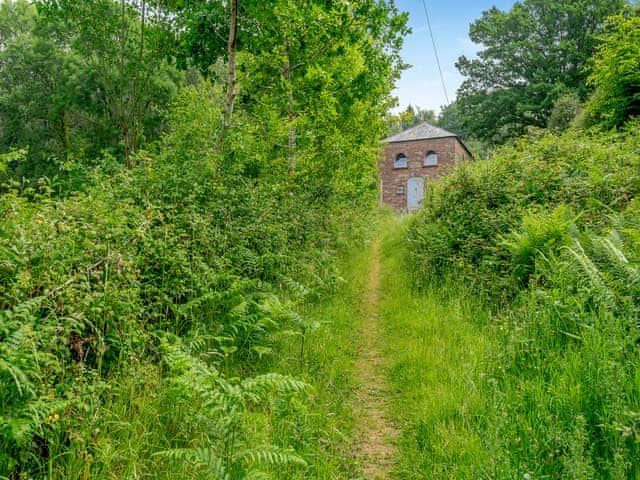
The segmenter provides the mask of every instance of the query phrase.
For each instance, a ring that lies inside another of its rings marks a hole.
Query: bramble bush
[[[158,478],[256,478],[260,473],[277,472],[285,478],[303,478],[307,462],[289,447],[295,443],[277,423],[287,421],[284,410],[304,422],[309,387],[291,377],[267,373],[277,336],[286,331],[303,339],[307,324],[295,311],[296,303],[322,296],[341,281],[330,258],[338,245],[331,232],[339,222],[352,222],[374,202],[374,191],[357,196],[366,200],[346,216],[339,204],[350,196],[331,192],[332,179],[316,178],[302,166],[297,174],[287,175],[285,160],[279,170],[255,152],[265,150],[256,132],[235,130],[220,144],[221,91],[205,84],[184,90],[169,116],[172,128],[153,151],[137,153],[135,169],[110,165],[84,171],[89,179],[84,188],[64,197],[56,195],[47,179],[25,193],[16,183],[5,184],[6,193],[0,196],[0,412],[0,478],[125,478],[137,472],[152,472]],[[314,188],[319,185],[330,197],[317,197]],[[237,123],[243,124],[242,112],[237,112]]]
[[[430,278],[453,271],[484,292],[499,296],[512,296],[522,286],[522,282],[513,282],[512,274],[517,276],[517,260],[508,247],[510,234],[520,227],[526,215],[544,214],[563,205],[575,214],[577,224],[582,227],[596,228],[607,223],[609,214],[622,211],[640,190],[640,177],[636,174],[640,161],[637,124],[631,124],[622,132],[605,134],[599,131],[585,132],[570,131],[560,136],[543,132],[539,138],[526,137],[511,146],[500,149],[491,160],[459,165],[454,171],[428,190],[424,209],[415,219],[409,234],[410,250],[418,283],[428,282]]]

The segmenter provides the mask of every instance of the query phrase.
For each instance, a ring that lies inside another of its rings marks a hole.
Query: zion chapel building
[[[423,123],[385,139],[385,145],[383,154],[379,164],[379,170],[381,186],[380,193],[382,202],[401,212],[411,212],[416,210],[420,207],[425,191],[425,184],[438,178],[444,174],[458,161],[472,160],[472,155],[457,135],[427,123]]]

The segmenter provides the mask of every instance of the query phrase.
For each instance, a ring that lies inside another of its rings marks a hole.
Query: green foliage
[[[559,205],[550,215],[538,214],[528,214],[523,217],[521,230],[510,232],[504,243],[511,255],[511,262],[514,278],[517,284],[524,287],[528,284],[530,276],[536,271],[536,259],[544,259],[559,247],[568,243],[569,234],[573,222],[568,210],[564,205]]]
[[[352,175],[362,170],[364,163],[353,169],[342,163],[345,158],[357,158],[365,153],[348,151],[365,143],[362,125],[367,125],[366,133],[381,138],[385,127],[380,121],[391,102],[390,91],[403,65],[399,53],[408,15],[399,13],[393,2],[361,0],[333,4],[279,0],[267,3],[248,1],[239,4],[240,10],[238,48],[238,65],[242,74],[237,102],[268,127],[277,138],[273,144],[280,147],[276,154],[286,154],[294,169],[307,166],[322,175],[346,167]],[[218,2],[177,2],[176,11],[181,33],[179,40],[183,48],[203,73],[216,79],[222,75],[218,68],[212,67],[225,50],[227,36],[226,13]],[[344,142],[351,134],[357,141]],[[307,155],[301,155],[298,149],[305,150]]]
[[[171,36],[162,12],[145,0],[133,2],[106,0],[87,2],[39,0],[38,4],[44,26],[57,41],[59,47],[72,52],[82,65],[81,80],[90,86],[90,90],[81,95],[83,111],[88,121],[98,125],[110,147],[119,147],[117,151],[123,155],[128,166],[131,167],[131,156],[147,141],[157,138],[163,127],[163,109],[170,103],[177,88],[182,82],[181,75],[166,58]],[[65,93],[72,94],[67,87]],[[80,90],[88,86],[80,85]]]
[[[466,78],[459,90],[457,103],[461,114],[461,124],[472,137],[493,144],[500,144],[524,134],[529,126],[544,127],[557,99],[568,93],[584,99],[588,92],[586,81],[588,73],[586,68],[597,47],[597,34],[601,32],[606,18],[619,12],[628,3],[624,0],[525,0],[517,3],[508,11],[502,11],[495,7],[487,11],[470,26],[470,39],[483,46],[478,59],[459,58],[457,67]]]
[[[193,464],[204,469],[204,474],[216,478],[250,478],[258,473],[260,465],[274,466],[290,464],[306,466],[306,462],[291,450],[272,445],[251,446],[248,442],[252,440],[247,423],[249,412],[253,412],[262,405],[291,400],[298,393],[304,393],[309,386],[292,378],[272,373],[245,379],[239,382],[227,381],[205,363],[184,351],[180,344],[163,339],[161,347],[164,351],[170,385],[170,393],[200,407],[193,419],[205,425],[207,438],[214,443],[207,448],[175,448],[159,451],[155,455]]]
[[[606,127],[620,126],[625,120],[640,113],[640,15],[638,9],[612,18],[608,30],[602,37],[602,41],[595,55],[593,69],[588,82],[595,88],[595,92],[588,104],[588,109],[593,116]]]
[[[392,115],[388,114],[386,119],[390,134],[392,135],[398,133],[421,123],[426,122],[433,125],[436,124],[436,117],[434,111],[421,109],[420,107],[414,107],[409,104],[405,110],[396,115]]]
[[[183,82],[183,76],[166,58],[166,31],[156,15],[150,20],[148,10],[137,11],[129,2],[123,11],[114,1],[94,2],[35,2],[39,8],[21,0],[0,3],[0,41],[3,46],[0,52],[0,117],[3,127],[0,131],[0,152],[21,149],[29,151],[25,161],[12,166],[7,172],[15,179],[68,178],[68,165],[94,166],[105,150],[115,154],[125,153],[125,157],[142,146],[158,138],[165,127],[164,111]]]
[[[114,213],[111,205],[92,197],[71,199],[63,206],[45,198],[37,209],[20,198],[10,194],[2,197],[1,208],[6,219],[0,231],[1,272],[0,278],[1,336],[4,364],[2,380],[2,422],[0,444],[4,457],[2,475],[9,475],[12,471],[42,472],[53,449],[61,445],[88,414],[92,396],[100,395],[105,386],[100,376],[109,371],[144,339],[145,333],[134,327],[133,319],[141,312],[128,251],[109,246],[127,238],[127,221],[135,221],[137,215],[125,206]]]
[[[611,212],[621,211],[638,192],[640,185],[636,171],[639,159],[637,155],[637,126],[631,125],[626,132],[606,134],[569,132],[561,136],[546,134],[537,139],[527,138],[510,147],[499,150],[491,160],[462,165],[430,190],[424,209],[416,218],[409,235],[418,283],[424,283],[424,279],[456,270],[483,291],[500,296],[510,296],[518,290],[512,281],[511,274],[523,268],[517,264],[523,259],[513,253],[503,240],[519,228],[527,214],[537,215],[564,204],[573,212],[580,212],[579,225],[598,226]],[[534,242],[533,249],[539,249],[538,241],[544,241],[553,231],[526,232],[534,226],[525,224],[519,240],[513,237],[510,247],[515,248],[519,241]],[[528,266],[517,275],[526,285],[525,272],[530,271]],[[541,217],[538,223],[546,223],[554,217]],[[494,281],[496,273],[502,280]]]
[[[4,1],[0,6],[0,23],[5,25],[1,36],[4,47],[0,52],[0,116],[3,126],[0,132],[0,149],[5,152],[14,148],[29,149],[28,161],[9,168],[17,178],[33,173],[37,176],[49,173],[53,155],[63,159],[67,153],[69,135],[73,135],[67,130],[68,114],[74,104],[69,94],[72,87],[75,68],[72,56],[62,51],[53,41],[37,34],[37,13],[34,7],[24,2],[9,3]]]
[[[460,479],[491,478],[479,473],[476,466],[485,464],[490,458],[480,431],[474,428],[474,419],[482,418],[485,413],[487,399],[479,384],[488,354],[492,351],[494,338],[485,331],[486,314],[479,306],[476,297],[466,294],[462,282],[457,282],[455,278],[442,276],[431,287],[417,293],[412,287],[408,270],[406,232],[410,220],[394,218],[385,222],[382,258],[381,335],[390,386],[393,392],[389,399],[390,411],[401,433],[398,439],[393,478],[412,479]]]
[[[576,119],[579,117],[583,110],[582,104],[579,98],[574,95],[565,95],[556,100],[547,121],[547,127],[552,131],[556,133],[560,133],[568,129],[571,125],[576,123]]]
[[[638,424],[640,393],[637,377],[640,309],[640,270],[638,190],[638,126],[632,122],[624,133],[568,132],[560,136],[545,134],[500,150],[493,159],[461,167],[435,187],[423,212],[412,220],[409,231],[410,264],[418,278],[431,278],[425,295],[448,297],[447,283],[464,284],[459,303],[481,291],[485,307],[472,314],[484,318],[490,314],[493,322],[478,321],[482,336],[494,339],[482,362],[475,361],[472,382],[483,402],[474,403],[474,416],[466,423],[456,424],[452,436],[467,435],[478,440],[487,456],[468,456],[453,478],[635,478],[640,474]],[[434,449],[418,451],[407,447],[429,470],[438,458]]]
[[[1,51],[11,56],[13,77],[3,77],[8,108],[22,105],[32,92],[37,104],[19,121],[46,127],[37,135],[11,143],[30,149],[1,155],[0,252],[0,478],[127,478],[142,475],[157,478],[308,478],[309,471],[328,476],[351,469],[333,458],[327,444],[346,442],[340,430],[328,428],[318,412],[327,412],[327,392],[316,405],[309,382],[323,367],[305,368],[317,349],[308,343],[318,332],[321,318],[306,318],[304,306],[333,293],[342,282],[333,259],[339,246],[353,241],[353,232],[362,231],[376,197],[376,163],[384,110],[397,69],[397,52],[405,18],[384,2],[362,2],[334,10],[321,2],[279,4],[274,19],[253,10],[266,29],[240,56],[239,100],[228,131],[221,124],[224,96],[220,62],[210,68],[212,82],[192,74],[193,85],[174,91],[180,80],[161,48],[165,11],[153,9],[155,23],[145,23],[145,2],[40,2],[34,28]],[[26,81],[33,63],[48,67],[41,78],[53,87],[50,106],[37,85],[29,94]],[[40,119],[60,106],[68,144],[53,142],[49,124]],[[288,40],[291,76],[284,75],[283,49]],[[293,360],[308,383],[289,376]],[[17,181],[20,171],[41,178],[37,181]],[[41,43],[53,54],[34,57]],[[168,114],[158,112],[171,98],[174,102]],[[265,32],[280,31],[273,39]]]
[[[528,472],[532,477],[547,475],[558,478],[634,478],[640,471],[638,460],[640,445],[635,434],[640,397],[636,380],[638,327],[637,254],[635,245],[626,243],[617,231],[611,231],[610,238],[584,234],[546,260],[547,264],[540,268],[544,288],[534,288],[507,314],[501,350],[493,354],[493,373],[487,386],[492,395],[491,416],[502,421],[487,422],[487,437],[494,446],[497,478],[508,478]]]
[[[139,169],[112,171],[110,177],[96,170],[90,191],[55,200],[43,188],[29,201],[16,190],[1,196],[0,208],[6,220],[0,230],[0,289],[2,362],[0,377],[2,381],[1,476],[27,472],[34,477],[43,476],[52,458],[56,469],[71,468],[76,455],[98,457],[99,444],[108,438],[91,433],[92,418],[106,418],[101,404],[109,398],[106,388],[129,374],[126,365],[134,359],[148,365],[168,365],[153,390],[169,404],[180,395],[197,395],[211,430],[189,444],[189,429],[181,430],[185,444],[162,437],[167,451],[177,448],[205,448],[204,438],[217,438],[215,449],[224,449],[225,469],[233,479],[254,470],[259,463],[287,464],[300,462],[284,446],[273,445],[267,435],[259,445],[248,440],[254,433],[242,427],[254,413],[253,403],[281,404],[276,395],[304,397],[304,384],[288,377],[272,375],[247,376],[272,354],[276,335],[283,330],[302,330],[306,324],[296,321],[288,300],[301,301],[331,290],[337,274],[326,261],[333,244],[324,229],[333,227],[329,206],[320,204],[312,195],[270,172],[259,179],[243,177],[251,158],[240,156],[231,164],[215,147],[215,130],[204,127],[211,119],[220,119],[217,94],[204,88],[185,91],[172,116],[175,127],[157,154],[141,153]],[[94,475],[101,475],[105,463],[120,471],[116,461],[103,459],[85,467]],[[184,354],[178,338],[170,349],[166,335],[178,335],[194,346]],[[170,435],[170,425],[165,426],[154,435]],[[216,403],[218,392],[233,403]],[[224,383],[236,372],[245,379]],[[155,452],[147,450],[136,453],[146,459]],[[212,381],[206,392],[197,382]],[[303,284],[299,291],[287,286]]]

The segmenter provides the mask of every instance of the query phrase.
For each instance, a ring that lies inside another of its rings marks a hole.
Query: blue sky
[[[409,13],[409,25],[413,31],[405,40],[402,55],[404,62],[413,65],[409,70],[404,71],[393,93],[399,99],[399,105],[395,110],[404,110],[408,104],[438,111],[446,103],[428,30],[422,0],[396,0],[396,4],[399,9]],[[469,25],[472,21],[480,17],[483,11],[495,6],[503,10],[509,10],[516,0],[426,0],[446,86],[450,102],[454,99],[457,90],[463,78],[454,66],[460,55],[474,56],[479,47],[471,42],[468,35]]]

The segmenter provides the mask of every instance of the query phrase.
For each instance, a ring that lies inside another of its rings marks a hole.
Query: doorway
[[[407,210],[411,212],[415,211],[420,208],[421,203],[424,197],[424,178],[419,176],[408,178],[407,185]]]

